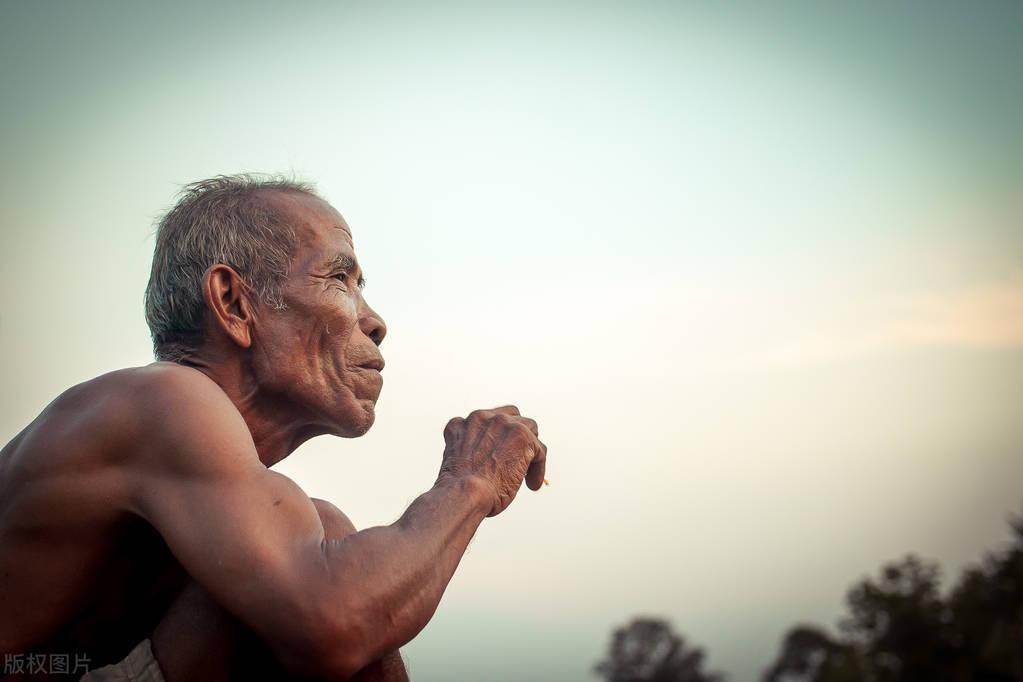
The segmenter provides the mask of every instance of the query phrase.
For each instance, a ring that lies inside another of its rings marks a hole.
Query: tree
[[[1003,552],[988,553],[980,564],[968,569],[948,597],[948,604],[955,631],[952,643],[958,655],[958,667],[969,672],[973,677],[962,676],[958,679],[972,679],[990,681],[1023,681],[1023,514],[1011,521],[1015,543]]]
[[[596,666],[595,671],[608,682],[721,682],[723,678],[718,674],[703,671],[704,651],[698,647],[689,647],[682,636],[673,632],[671,625],[665,620],[652,618],[636,618],[628,626],[615,630],[609,647],[608,658]]]
[[[841,625],[847,644],[862,651],[869,679],[878,682],[897,682],[901,680],[939,680],[953,662],[948,613],[940,593],[940,573],[936,564],[909,555],[901,561],[885,565],[877,581],[868,579],[851,588],[846,599],[850,615]]]
[[[942,598],[938,566],[911,555],[883,567],[877,579],[866,579],[853,586],[847,596],[849,615],[840,624],[842,635],[836,639],[820,628],[805,625],[794,628],[787,634],[776,662],[764,673],[764,682],[912,682],[919,680],[947,682],[1023,682],[1023,515],[1011,521],[1015,542],[1003,552],[989,553],[980,565],[968,569],[947,596]]]
[[[834,640],[822,629],[811,626],[795,626],[785,637],[779,657],[764,675],[764,682],[861,682],[865,679],[859,652],[854,648]]]

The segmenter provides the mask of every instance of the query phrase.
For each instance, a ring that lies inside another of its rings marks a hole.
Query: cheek
[[[294,367],[309,380],[322,381],[325,375],[343,375],[344,362],[349,344],[357,325],[357,313],[354,301],[349,297],[324,292],[322,298],[314,303],[291,301],[287,310],[275,327],[273,337],[268,339],[273,347],[267,350],[281,365]]]
[[[328,336],[349,338],[358,318],[358,313],[354,299],[339,292],[336,292],[322,301],[311,312],[310,317],[318,322],[319,331]]]
[[[345,357],[355,329],[355,324],[346,316],[335,315],[318,323],[313,335],[315,348],[310,348],[311,351],[315,351],[314,355],[332,363],[336,363]]]

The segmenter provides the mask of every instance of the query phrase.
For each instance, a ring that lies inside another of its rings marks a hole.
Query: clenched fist
[[[493,504],[488,516],[495,516],[505,509],[515,497],[524,478],[530,490],[538,490],[544,482],[546,447],[538,438],[538,428],[535,421],[521,415],[515,406],[506,406],[488,410],[476,410],[465,418],[457,417],[450,420],[444,429],[445,447],[440,477],[475,478],[484,482],[493,493]]]

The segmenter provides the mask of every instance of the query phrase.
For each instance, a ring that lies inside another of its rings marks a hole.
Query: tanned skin
[[[104,375],[64,392],[0,452],[0,653],[87,653],[93,668],[120,660],[147,636],[168,681],[250,679],[244,668],[270,661],[280,676],[395,681],[407,679],[397,651],[427,624],[479,523],[509,506],[524,480],[532,491],[542,486],[546,455],[535,424],[510,405],[453,419],[444,428],[445,447],[437,480],[393,525],[356,531],[346,516],[330,503],[310,499],[295,482],[269,469],[310,438],[325,434],[356,438],[370,429],[382,384],[384,323],[362,298],[360,270],[347,223],[328,203],[302,193],[267,191],[259,197],[287,213],[300,239],[283,292],[286,309],[276,311],[262,304],[237,272],[227,265],[214,265],[205,275],[206,328],[202,346],[183,363],[160,362]]]
[[[233,616],[225,611],[198,585],[191,583],[163,616],[152,637],[152,647],[166,682],[216,682],[224,680],[298,680],[280,665],[269,648]],[[351,679],[357,682],[409,682],[402,657],[395,651],[364,667]],[[323,523],[326,540],[340,540],[356,532],[355,527],[344,513],[327,501],[311,498]]]

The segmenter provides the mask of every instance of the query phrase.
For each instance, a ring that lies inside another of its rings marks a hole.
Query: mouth
[[[358,364],[357,367],[364,369],[370,369],[379,372],[383,370],[385,363],[382,358],[376,358],[369,361]]]

